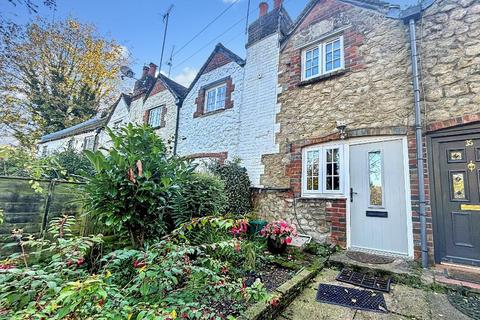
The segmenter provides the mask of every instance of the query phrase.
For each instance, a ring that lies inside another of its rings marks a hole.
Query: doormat
[[[366,290],[361,290],[353,288],[324,284],[320,284],[317,293],[316,300],[321,303],[325,303],[347,307],[359,310],[369,311],[381,313],[387,313],[387,307],[382,293]]]
[[[390,292],[391,280],[393,279],[390,277],[381,277],[373,276],[363,273],[357,272],[347,269],[343,269],[337,277],[336,280],[342,282],[351,284],[365,288],[370,289],[386,292],[386,293]]]
[[[460,293],[452,291],[447,295],[450,303],[453,306],[459,311],[473,319],[480,320],[480,297],[477,295],[465,296]]]
[[[346,255],[351,259],[359,262],[373,264],[387,264],[391,263],[395,261],[395,258],[391,257],[378,255],[356,251],[347,251]]]

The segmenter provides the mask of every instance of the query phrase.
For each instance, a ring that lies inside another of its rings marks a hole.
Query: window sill
[[[195,118],[201,118],[217,114],[221,113],[230,109],[231,108],[226,109],[228,108],[221,108],[223,109],[219,109],[214,111],[207,112],[199,115]]]
[[[298,86],[304,86],[319,82],[324,80],[333,78],[347,73],[347,72],[351,70],[347,68],[344,68],[330,73],[321,75],[317,77],[308,79],[309,80],[304,80],[298,83]]]
[[[328,200],[333,199],[331,200],[338,199],[347,199],[348,197],[342,194],[302,194],[301,197],[301,199],[323,199]]]

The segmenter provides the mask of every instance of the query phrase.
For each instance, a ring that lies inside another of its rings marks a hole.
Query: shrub
[[[228,205],[226,209],[226,213],[240,214],[244,214],[251,211],[251,183],[249,177],[245,168],[240,166],[238,159],[234,161],[226,162],[225,164],[215,163],[209,168],[212,173],[220,178],[225,183],[225,190],[228,201]]]
[[[193,169],[187,162],[178,159],[168,154],[164,143],[149,126],[136,127],[130,124],[121,129],[118,133],[108,130],[109,135],[112,141],[112,148],[104,155],[101,151],[94,152],[86,151],[87,156],[94,166],[96,174],[87,181],[86,189],[85,204],[87,211],[98,217],[107,226],[119,232],[128,232],[135,247],[142,247],[147,240],[155,240],[160,238],[175,227],[171,215],[171,203],[174,197],[179,191],[180,186],[191,176]]]
[[[86,176],[92,176],[95,172],[94,168],[89,160],[83,152],[77,152],[72,148],[68,148],[63,151],[55,154],[52,156],[60,167],[63,168],[64,172],[67,177]],[[51,171],[49,175],[52,178],[57,178],[57,175],[55,171]]]
[[[177,226],[188,221],[195,217],[201,217],[222,214],[227,206],[227,197],[226,197],[224,184],[218,177],[203,173],[193,173],[189,180],[184,181],[180,188],[179,193],[174,197],[173,206],[173,211],[172,215]]]

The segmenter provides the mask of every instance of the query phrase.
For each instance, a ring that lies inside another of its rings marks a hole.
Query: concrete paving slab
[[[447,295],[430,292],[428,294],[428,298],[430,302],[431,306],[432,314],[432,320],[466,320],[471,319],[459,311],[454,307],[450,304],[446,296]]]
[[[386,314],[356,310],[348,308],[316,302],[316,297],[317,289],[320,283],[340,285],[346,287],[355,287],[348,284],[337,282],[335,279],[338,273],[338,270],[328,269],[324,269],[304,291],[287,308],[279,318],[282,320],[347,320],[389,320],[412,319],[421,320],[425,319],[442,320],[446,319],[451,320],[465,320],[469,319],[450,305],[445,295],[419,289],[412,288],[404,285],[393,285],[390,293],[384,295],[387,306],[391,313]]]

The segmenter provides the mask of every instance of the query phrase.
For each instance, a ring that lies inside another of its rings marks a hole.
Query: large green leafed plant
[[[220,178],[225,183],[225,190],[228,201],[228,205],[226,209],[227,213],[238,214],[244,214],[251,211],[251,183],[246,169],[240,165],[238,160],[231,161],[224,164],[216,163],[210,166],[209,168],[212,173]]]
[[[168,154],[165,145],[149,126],[138,127],[129,124],[117,133],[107,129],[111,140],[112,146],[105,154],[100,151],[86,153],[95,168],[96,173],[90,179],[86,186],[86,208],[108,226],[119,232],[126,231],[130,236],[133,244],[137,247],[143,246],[145,241],[159,239],[175,226],[171,214],[173,198],[178,195],[180,186],[190,177],[194,168],[189,163]]]

